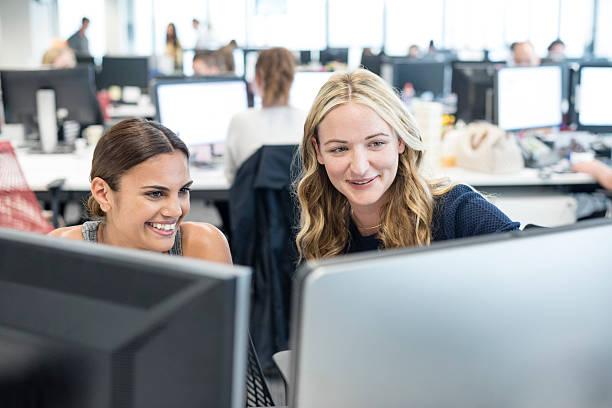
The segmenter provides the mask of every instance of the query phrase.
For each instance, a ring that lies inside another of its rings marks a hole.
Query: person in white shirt
[[[262,109],[251,108],[234,116],[229,127],[225,148],[225,173],[228,183],[232,183],[239,168],[257,149],[263,145],[298,144],[302,138],[306,112],[296,108],[289,106],[289,95],[295,72],[295,62],[292,53],[284,48],[271,48],[261,52],[256,63],[255,92],[262,95]]]
[[[215,49],[219,46],[219,42],[215,38],[214,34],[212,30],[212,24],[205,22],[204,24],[200,24],[199,20],[193,18],[192,23],[195,33],[195,37],[194,50],[211,50]]]

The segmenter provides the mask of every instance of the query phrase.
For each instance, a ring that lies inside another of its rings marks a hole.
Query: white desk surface
[[[45,191],[47,184],[54,180],[61,178],[66,179],[62,190],[71,191],[90,191],[89,175],[93,150],[89,149],[80,154],[31,154],[21,151],[16,152],[27,182],[34,191]],[[453,182],[466,183],[475,187],[487,186],[492,187],[508,187],[595,184],[595,180],[589,175],[578,173],[552,174],[546,178],[541,178],[537,169],[524,169],[519,172],[506,174],[490,174],[471,171],[457,167],[441,169],[437,174],[449,177]],[[192,189],[198,191],[218,190],[216,191],[228,190],[229,186],[223,173],[223,167],[219,165],[211,168],[202,168],[190,167],[191,176],[194,181]]]

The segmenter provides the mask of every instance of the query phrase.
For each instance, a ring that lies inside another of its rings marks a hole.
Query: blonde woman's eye
[[[339,147],[337,147],[330,150],[330,152],[334,153],[338,153],[343,152],[347,150],[347,148],[343,146]]]
[[[385,145],[386,143],[383,141],[375,141],[371,143],[371,146],[376,147],[381,147]]]

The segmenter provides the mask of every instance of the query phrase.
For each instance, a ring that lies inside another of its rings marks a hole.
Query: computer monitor
[[[149,57],[145,56],[104,56],[102,60],[101,83],[102,90],[112,86],[132,86],[144,89],[148,88],[149,76]]]
[[[5,114],[7,123],[22,123],[28,126],[35,126],[37,113],[36,102],[36,92],[40,89],[51,89],[55,90],[56,109],[66,108],[67,112],[66,120],[73,120],[78,122],[83,126],[103,123],[103,117],[96,97],[94,73],[94,67],[90,65],[67,69],[57,69],[22,71],[1,71],[0,76]]]
[[[364,68],[378,75],[381,75],[382,55],[378,54],[374,55],[362,55],[360,65]]]
[[[290,105],[308,112],[311,108],[316,96],[321,88],[333,74],[333,72],[317,72],[299,71],[295,73],[293,82],[290,91],[290,98],[289,103]]]
[[[595,66],[583,65],[579,67],[578,78],[579,84],[576,88],[576,96],[575,107],[577,114],[578,129],[606,133],[612,132],[612,116],[610,112],[609,100],[612,90],[612,65],[605,66],[599,65]]]
[[[498,70],[495,85],[495,115],[497,125],[504,130],[520,130],[536,128],[562,126],[562,75],[560,66],[540,66],[538,67],[508,67]]]
[[[349,49],[347,48],[327,48],[320,51],[319,56],[319,60],[322,65],[325,65],[331,62],[338,62],[346,64],[348,63],[348,59]]]
[[[609,315],[612,305],[612,254],[609,247],[612,220],[596,220],[559,228],[506,233],[433,244],[429,247],[368,253],[309,263],[298,272],[294,292],[290,379],[290,406],[295,408],[342,406],[360,408],[379,406],[396,407],[597,407],[612,406],[612,331]]]
[[[300,50],[299,53],[299,64],[302,65],[306,65],[310,64],[312,59],[310,50]]]
[[[238,408],[244,406],[250,271],[244,267],[235,267],[185,258],[49,237],[0,228],[0,357],[0,406],[79,407],[179,407],[222,406]]]
[[[457,97],[457,107],[455,115],[457,119],[462,120],[467,123],[479,120],[485,120],[489,122],[493,122],[493,90],[496,70],[502,67],[504,64],[484,62],[452,61],[452,71],[451,90]]]
[[[393,86],[399,89],[403,89],[406,83],[411,83],[413,87],[415,95],[420,95],[426,92],[431,92],[434,97],[441,97],[450,93],[451,85],[451,68],[449,64],[445,62],[435,61],[419,61],[395,60],[393,63]]]
[[[155,99],[157,110],[157,120],[165,126],[177,133],[180,138],[190,147],[201,145],[212,145],[225,140],[231,119],[236,114],[248,108],[246,84],[242,78],[226,77],[201,77],[196,79],[186,78],[182,80],[159,81],[154,84]]]
[[[95,65],[95,61],[93,56],[83,55],[76,55],[76,61],[78,65]]]

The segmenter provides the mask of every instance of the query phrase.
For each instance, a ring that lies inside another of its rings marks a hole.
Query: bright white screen
[[[498,125],[501,129],[508,130],[528,129],[541,127],[558,126],[562,123],[562,89],[561,68],[557,66],[542,66],[540,67],[522,67],[506,68],[499,70],[498,75],[497,99],[498,107]]]
[[[580,125],[591,126],[612,126],[612,112],[609,106],[609,99],[612,94],[612,67],[583,67],[580,72],[580,94],[578,100],[579,121]]]
[[[307,112],[310,111],[312,105],[320,89],[333,73],[334,72],[296,72],[290,92],[290,105],[303,110]]]
[[[239,81],[201,82],[187,82],[162,84],[158,85],[156,95],[158,102],[160,122],[173,131],[189,146],[221,142],[225,140],[231,119],[234,115],[247,109],[247,99],[245,82]]]

